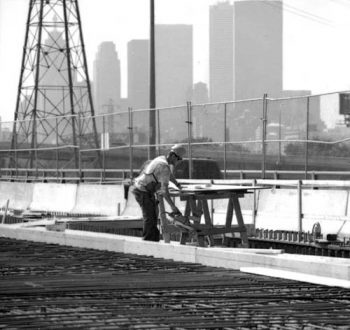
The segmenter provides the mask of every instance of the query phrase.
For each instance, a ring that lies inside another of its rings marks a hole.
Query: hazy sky
[[[310,89],[314,93],[350,90],[350,0],[284,0],[284,89]],[[114,41],[122,66],[122,96],[126,98],[126,57],[127,41],[134,39],[144,39],[149,37],[149,0],[80,0],[79,3],[89,67],[90,78],[92,78],[92,63],[99,44],[103,41]],[[12,120],[14,114],[25,29],[29,0],[0,0],[0,115],[3,120]],[[208,83],[208,36],[209,4],[216,4],[219,0],[155,0],[155,16],[156,24],[169,24],[184,23],[193,25],[194,51],[194,82],[203,81]]]

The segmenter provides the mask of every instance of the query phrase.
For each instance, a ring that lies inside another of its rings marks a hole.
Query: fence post
[[[192,145],[191,147],[192,141],[192,107],[191,102],[187,102],[187,119],[186,123],[188,124],[188,147],[189,165],[189,179],[192,179],[193,173],[192,153]]]
[[[10,200],[8,199],[6,202],[5,208],[2,218],[2,224],[5,224],[7,214]]]
[[[37,180],[38,176],[38,154],[37,133],[37,123],[38,119],[40,122],[41,120],[37,118],[35,118],[35,130],[34,145],[34,149],[35,165],[35,177]]]
[[[307,179],[308,169],[308,148],[309,130],[309,109],[310,97],[307,97],[307,103],[306,120],[306,137],[305,154],[305,179]]]
[[[257,207],[257,192],[259,195],[259,191],[258,191],[254,189],[253,192],[253,209],[252,214],[254,230],[256,230],[256,225]],[[253,179],[252,184],[253,187],[255,187],[257,182],[256,179]]]
[[[278,141],[279,139],[278,146],[278,164],[280,167],[282,160],[282,143],[281,145],[282,137],[282,126],[281,128],[282,122],[282,114],[281,105],[280,103],[279,112],[279,130],[278,135],[279,133]]]
[[[161,132],[160,127],[160,114],[159,109],[156,109],[156,114],[157,130],[157,154],[159,157],[160,153],[160,145],[161,141],[160,130]]]
[[[267,96],[266,92],[263,96],[263,107],[262,126],[262,171],[261,175],[262,179],[265,179],[266,163],[266,136],[267,116]]]
[[[130,180],[134,179],[133,178],[133,119],[132,108],[130,107],[128,108],[129,118],[129,124],[128,128],[129,132],[129,158],[130,176]]]
[[[303,214],[302,209],[302,181],[300,180],[298,180],[297,190],[298,196],[298,226],[299,238],[299,242],[301,239],[301,235],[303,226],[302,225]]]
[[[225,103],[224,106],[224,179],[228,178],[227,177],[227,103]]]
[[[14,124],[15,128],[15,132],[13,132],[14,136],[14,142],[15,154],[14,159],[15,157],[15,172],[17,177],[18,175],[18,161],[17,144],[17,129],[15,125]]]
[[[79,182],[82,181],[82,174],[81,157],[81,136],[82,132],[81,125],[81,113],[79,112],[77,117],[75,117],[78,121],[78,164],[79,178]]]
[[[107,144],[108,142],[106,138],[106,128],[105,119],[105,115],[103,115],[102,118],[102,136],[100,146],[101,144],[102,159],[102,168],[103,166],[102,172],[103,174],[102,177],[103,182],[105,179],[106,173],[105,175],[106,166],[105,157]],[[103,144],[103,148],[102,146]]]
[[[56,116],[55,120],[56,132],[56,180],[58,180],[59,174],[59,144],[58,127],[58,120]]]

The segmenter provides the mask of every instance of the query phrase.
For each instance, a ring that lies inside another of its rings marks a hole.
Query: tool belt
[[[154,174],[155,173],[151,173],[151,174],[153,177],[155,181],[149,182],[146,186],[145,184],[145,189],[149,192],[154,193],[158,190],[159,190],[161,186],[161,182],[160,184],[157,179]]]

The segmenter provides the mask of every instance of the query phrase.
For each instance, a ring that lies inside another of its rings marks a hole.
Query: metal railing
[[[99,168],[93,169],[53,169],[5,168],[0,168],[0,180],[12,181],[35,182],[54,182],[59,183],[80,182],[106,184],[110,184],[126,182],[130,181],[131,173],[130,169],[103,169]],[[350,171],[309,171],[306,178],[304,171],[265,170],[265,179],[270,180],[299,180],[302,178],[305,180],[350,180]],[[222,177],[228,180],[248,180],[261,178],[261,170],[229,170],[225,173],[221,171]],[[138,169],[133,169],[134,176],[138,173]]]
[[[55,173],[54,177],[60,177],[62,173],[75,172],[74,177],[83,180],[87,177],[86,173],[99,172],[99,177],[108,177],[107,173],[115,169],[131,178],[135,172],[149,156],[149,148],[155,148],[157,154],[164,154],[174,143],[183,143],[187,146],[190,170],[189,177],[195,177],[192,159],[197,158],[212,158],[219,164],[224,178],[253,175],[257,178],[278,177],[293,173],[300,179],[327,174],[336,178],[340,175],[347,176],[350,162],[350,139],[348,130],[344,123],[345,117],[340,115],[337,102],[340,92],[326,94],[274,99],[268,98],[266,94],[262,98],[229,102],[201,104],[193,104],[189,102],[185,105],[167,108],[147,109],[129,109],[123,112],[105,114],[92,117],[67,116],[67,121],[53,117],[44,118],[46,124],[36,125],[29,121],[17,121],[15,126],[11,123],[2,123],[0,135],[1,173],[15,173],[8,176],[22,175],[26,171],[30,172],[30,177],[41,177],[42,172]],[[36,131],[39,148],[33,148],[25,137],[14,134],[11,129],[18,126],[47,128],[44,135]],[[149,118],[150,112],[155,112],[156,145],[148,144],[150,133]],[[71,131],[66,129],[66,123],[77,123],[77,139],[73,139]],[[71,162],[72,155],[78,150],[78,167]],[[86,128],[93,127],[92,122],[97,126],[97,136]],[[34,155],[34,161],[30,166],[27,160]],[[51,126],[55,127],[51,136],[48,132]],[[16,159],[15,166],[11,166],[10,159]],[[100,162],[92,163],[97,154]],[[96,139],[98,144],[88,143]],[[45,140],[40,142],[41,136],[45,136]]]

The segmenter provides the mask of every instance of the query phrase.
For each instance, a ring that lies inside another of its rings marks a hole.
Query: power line
[[[267,1],[263,3],[265,3],[270,6],[277,8],[280,10],[285,11],[290,13],[308,20],[313,21],[320,24],[328,26],[333,26],[332,22],[329,20],[323,17],[316,15],[313,14],[307,11],[301,9],[297,7],[292,6],[285,3],[272,1]]]
[[[345,6],[343,7],[350,8],[350,1],[348,0],[328,0],[338,5]]]
[[[293,6],[289,5],[285,3],[284,4],[283,6],[288,8],[291,10],[293,10],[302,15],[305,15],[305,17],[309,17],[312,19],[319,20],[322,24],[322,22],[325,24],[329,24],[333,23],[329,20],[323,17],[313,14],[309,12]]]

